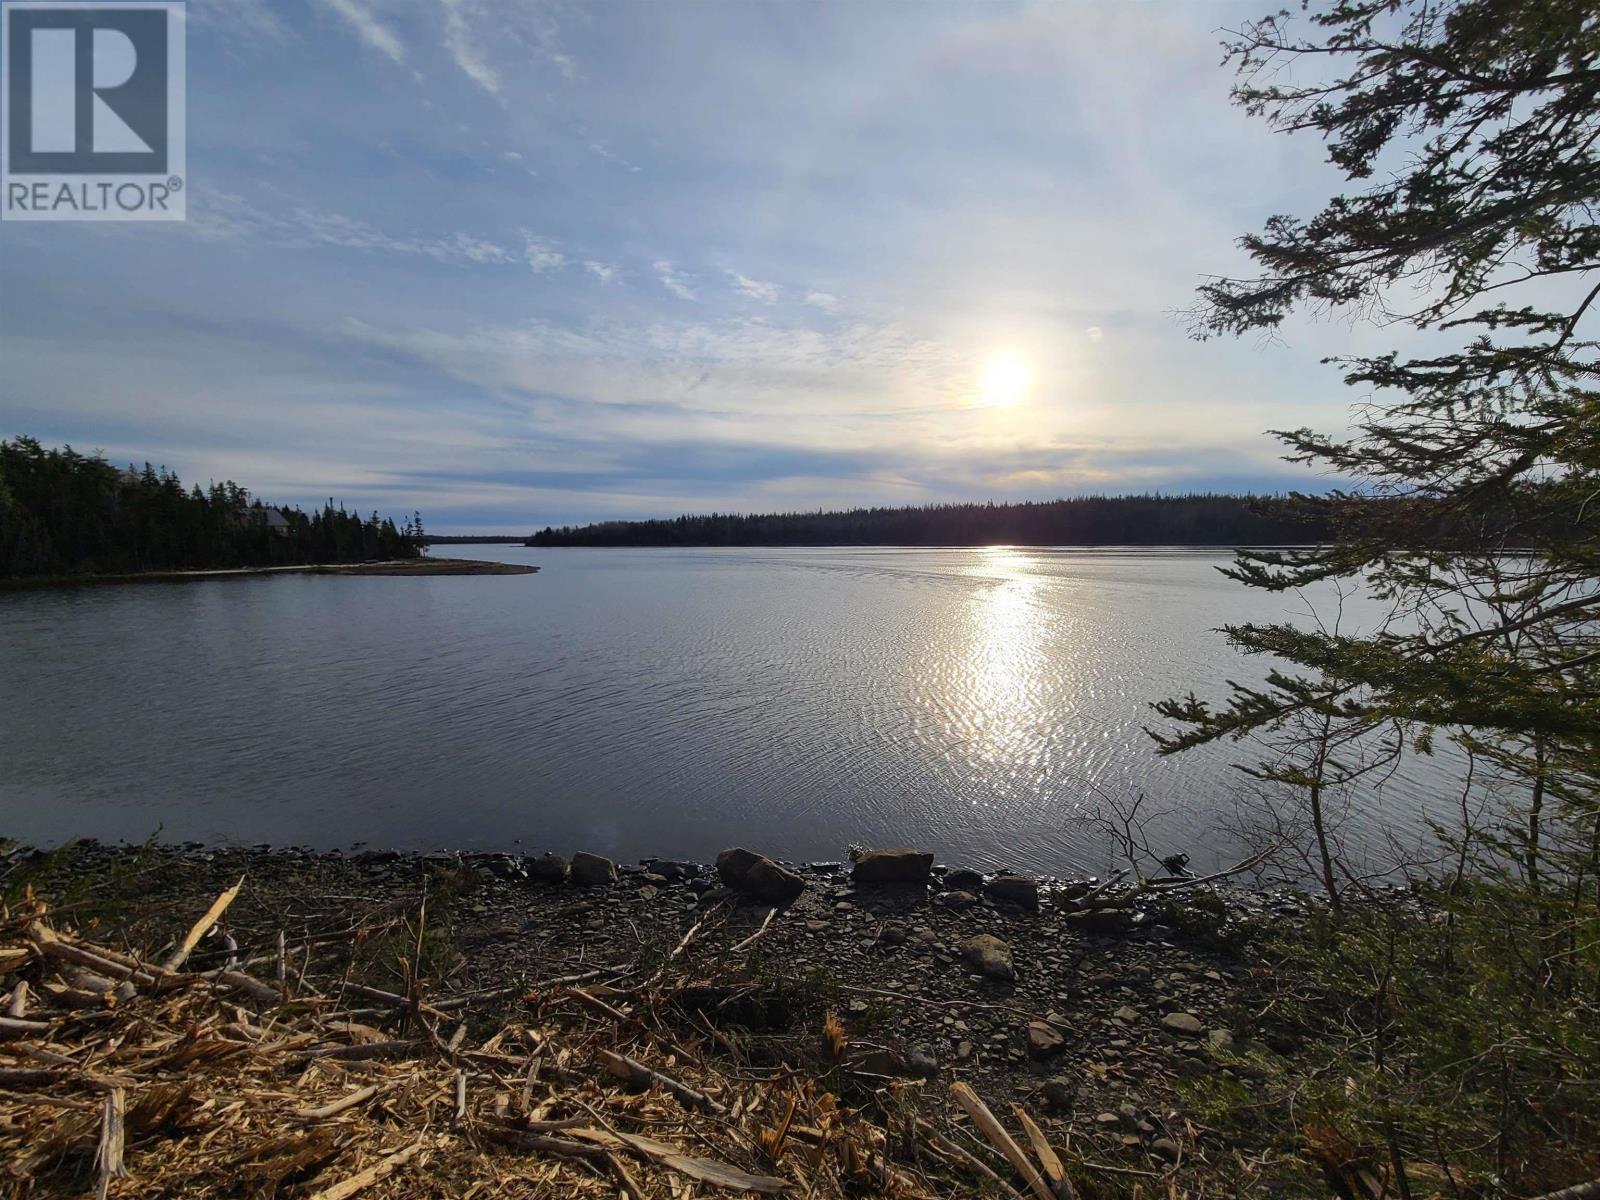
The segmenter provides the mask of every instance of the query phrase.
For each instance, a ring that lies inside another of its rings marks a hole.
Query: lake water
[[[1234,745],[1158,760],[1142,732],[1153,700],[1190,690],[1209,697],[1262,672],[1209,631],[1227,621],[1278,618],[1305,601],[1250,592],[1216,573],[1227,556],[1209,552],[960,549],[600,550],[473,546],[438,553],[536,563],[541,574],[503,577],[351,578],[292,576],[0,593],[0,833],[43,845],[75,836],[334,846],[592,851],[704,859],[737,842],[790,859],[841,859],[850,845],[923,845],[951,863],[1065,873],[1107,866],[1103,833],[1083,820],[1101,792],[1146,795],[1159,850],[1186,850],[1203,866],[1233,852],[1229,821],[1246,779],[1228,765],[1250,755]],[[1357,829],[1380,809],[1403,835],[1418,830],[1426,802],[1450,803],[1443,767],[1410,759],[1381,788],[1351,801]]]

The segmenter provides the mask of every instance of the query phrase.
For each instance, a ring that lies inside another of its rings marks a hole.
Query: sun
[[[1014,354],[1004,354],[991,359],[984,369],[979,381],[978,401],[985,407],[1013,407],[1025,399],[1032,381],[1032,373],[1026,361]]]

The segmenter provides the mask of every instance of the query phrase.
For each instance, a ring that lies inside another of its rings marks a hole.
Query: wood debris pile
[[[889,1081],[841,1099],[833,1076],[742,1062],[737,1044],[709,1022],[674,1019],[669,959],[647,973],[628,966],[590,969],[494,995],[426,996],[420,984],[401,994],[354,983],[348,969],[319,971],[286,949],[202,970],[188,964],[240,890],[236,884],[164,953],[144,955],[77,938],[30,896],[0,917],[0,1196],[218,1196],[343,1198],[449,1195],[463,1198],[605,1196],[644,1200],[744,1194],[917,1197],[1026,1193],[1046,1200],[1075,1194],[1041,1133],[1019,1113],[1041,1171],[962,1084],[936,1129],[910,1091]],[[948,1118],[964,1109],[972,1127]]]

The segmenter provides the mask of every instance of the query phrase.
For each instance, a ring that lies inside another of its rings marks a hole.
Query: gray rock
[[[1118,936],[1128,933],[1134,928],[1135,922],[1129,913],[1122,909],[1109,908],[1105,909],[1089,909],[1067,915],[1067,926],[1082,933],[1104,936]]]
[[[1047,1080],[1041,1090],[1041,1098],[1046,1109],[1058,1113],[1067,1113],[1072,1111],[1075,1106],[1077,1095],[1077,1088],[1065,1077],[1057,1076]]]
[[[568,877],[570,868],[566,859],[558,855],[548,853],[536,859],[527,860],[526,867],[529,878],[534,881],[546,883],[563,883]]]
[[[866,850],[855,863],[851,878],[857,884],[898,883],[927,883],[931,878],[933,854],[912,849]]]
[[[1044,1021],[1028,1022],[1026,1029],[1027,1051],[1031,1058],[1041,1061],[1056,1057],[1064,1051],[1066,1045],[1065,1038],[1053,1025]]]
[[[1138,1012],[1132,1007],[1124,1004],[1113,1013],[1114,1018],[1120,1021],[1127,1022],[1133,1022],[1138,1020]]]
[[[957,910],[972,907],[978,903],[977,897],[971,893],[963,890],[954,890],[939,894],[936,901],[946,907]]]
[[[715,865],[718,874],[725,885],[731,888],[737,888],[740,882],[752,866],[766,857],[741,847],[728,849],[718,854]]]
[[[907,932],[903,926],[895,924],[886,924],[878,934],[878,943],[887,946],[898,946],[904,944],[908,939]]]
[[[780,866],[769,859],[763,858],[751,866],[737,887],[741,893],[759,901],[774,905],[790,904],[804,892],[806,885],[803,877]]]
[[[1038,884],[1035,880],[1020,876],[1010,875],[1002,875],[989,882],[986,887],[987,894],[994,901],[1033,910],[1039,909],[1039,893]]]
[[[1235,1041],[1232,1032],[1224,1028],[1214,1028],[1207,1034],[1207,1043],[1209,1048],[1214,1051],[1228,1051],[1232,1049]]]
[[[907,1068],[912,1074],[926,1078],[936,1076],[941,1068],[937,1059],[926,1047],[916,1047],[907,1055],[906,1062]]]
[[[728,887],[740,894],[764,903],[778,905],[790,903],[804,892],[806,884],[803,877],[784,868],[770,859],[743,848],[733,848],[719,854],[716,863],[719,876]]]
[[[617,882],[618,874],[615,864],[609,859],[599,855],[580,851],[572,857],[570,872],[573,882],[581,886],[608,885]]]
[[[1161,1025],[1166,1031],[1187,1038],[1199,1038],[1204,1032],[1204,1024],[1190,1012],[1173,1012],[1162,1018]]]
[[[1180,1148],[1176,1142],[1169,1138],[1161,1137],[1151,1142],[1149,1148],[1151,1154],[1168,1162],[1176,1162],[1180,1156]]]
[[[968,869],[955,869],[946,873],[943,879],[946,888],[953,891],[962,891],[976,894],[982,891],[984,883],[984,878],[982,874],[976,871]]]
[[[990,934],[980,934],[961,943],[960,952],[963,959],[970,968],[990,978],[1009,982],[1014,981],[1015,975],[1011,949],[1002,939]]]

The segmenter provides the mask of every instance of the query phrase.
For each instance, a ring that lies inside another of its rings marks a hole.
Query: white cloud
[[[832,314],[838,312],[839,302],[838,297],[830,293],[812,290],[805,295],[805,303],[822,311]]]
[[[406,61],[406,47],[394,30],[380,20],[358,0],[325,0],[329,7],[351,25],[358,35],[366,44],[390,57],[394,62],[402,64]]]
[[[592,142],[589,146],[589,150],[597,156],[627,168],[631,172],[639,172],[643,169],[611,150],[608,144],[604,142]]]
[[[268,212],[231,193],[202,189],[190,209],[189,230],[207,240],[252,242],[281,248],[298,249],[329,247],[432,259],[442,263],[500,265],[518,262],[518,256],[497,242],[463,231],[427,236],[418,234],[398,235],[382,231],[354,217],[296,205],[285,213]]]
[[[282,21],[266,5],[259,3],[242,3],[237,0],[189,0],[187,8],[189,17],[197,26],[218,31],[226,36],[239,38],[244,41],[275,40],[285,38],[289,34]]]
[[[583,265],[590,272],[594,275],[603,283],[610,283],[618,276],[618,268],[614,265],[592,260],[586,260]]]
[[[734,282],[736,289],[742,294],[750,298],[766,304],[775,304],[779,297],[780,289],[776,284],[753,279],[735,271],[726,272]]]
[[[467,76],[492,95],[499,97],[502,91],[500,75],[490,64],[475,42],[469,22],[467,0],[442,0],[445,16],[445,46],[455,63]]]
[[[674,295],[683,300],[695,300],[695,294],[678,273],[670,260],[658,260],[653,265],[660,281],[665,288]]]
[[[1092,342],[1101,342],[1104,337],[1104,333],[1101,327],[1097,326],[1090,326],[1085,331],[1086,337]]]
[[[550,241],[524,230],[525,255],[527,263],[536,274],[559,268],[565,264],[567,258]]]

